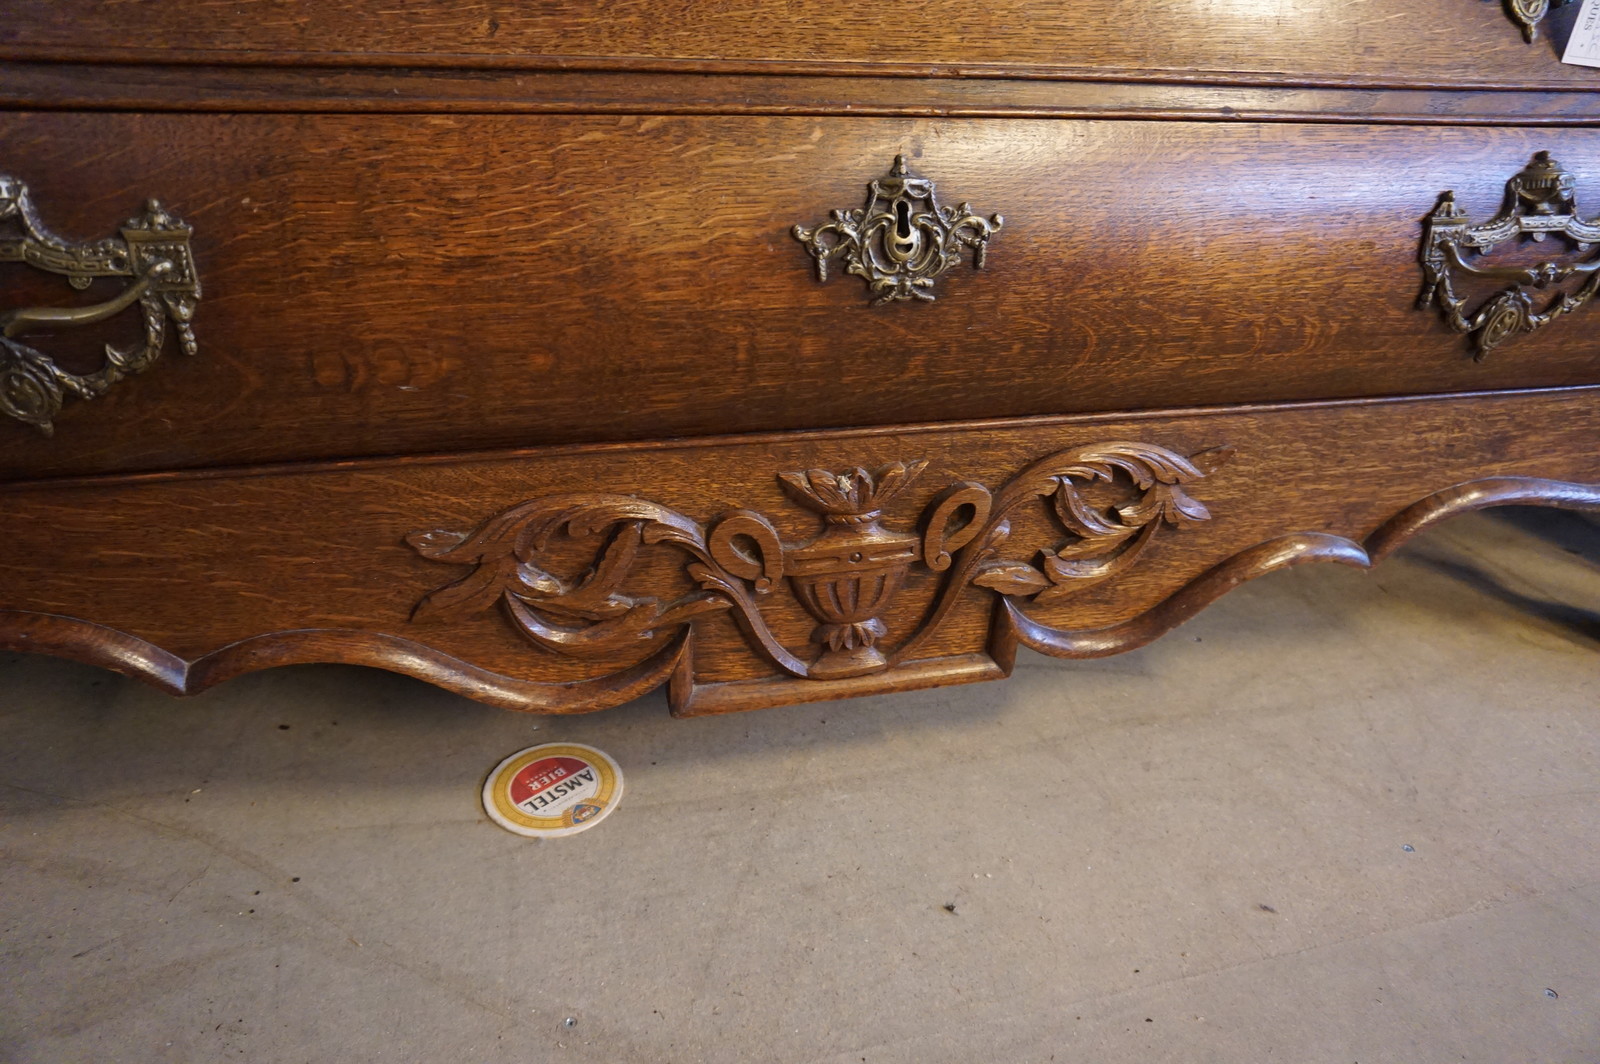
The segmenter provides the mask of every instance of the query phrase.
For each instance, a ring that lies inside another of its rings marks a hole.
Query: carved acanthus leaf
[[[1032,566],[1022,562],[1006,561],[993,563],[982,568],[972,581],[975,585],[995,590],[1003,595],[1018,596],[1029,596],[1050,587],[1050,579]]]

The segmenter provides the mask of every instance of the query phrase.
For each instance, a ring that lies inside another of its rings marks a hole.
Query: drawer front
[[[858,425],[1600,382],[1591,306],[1506,344],[1481,361],[1435,308],[1418,309],[1422,223],[1445,190],[1476,220],[1500,208],[1507,179],[1546,148],[1577,178],[1578,204],[1600,201],[1600,131],[1051,120],[13,114],[0,116],[8,172],[28,185],[39,217],[74,239],[104,236],[152,194],[185,223],[203,294],[193,316],[196,357],[172,355],[93,402],[68,401],[48,439],[16,421],[0,422],[0,475],[27,476]],[[867,188],[903,152],[945,205],[1005,217],[977,271],[970,251],[929,290],[938,298],[873,304],[867,282],[836,267],[825,284],[793,229],[866,204]],[[6,305],[77,298],[59,277],[7,264]],[[88,329],[21,337],[41,350],[139,333],[133,311]],[[1560,255],[1560,237],[1516,254]]]
[[[0,55],[255,61],[269,60],[489,66],[772,70],[883,69],[1013,73],[1043,76],[1077,74],[1266,82],[1313,81],[1394,85],[1595,86],[1594,71],[1560,64],[1555,42],[1565,42],[1577,5],[1539,14],[1543,0],[1457,0],[1428,4],[1397,0],[1125,0],[1120,3],[1064,3],[1059,0],[924,0],[913,13],[894,3],[843,5],[827,0],[743,0],[735,4],[691,0],[664,6],[657,0],[616,0],[599,9],[582,3],[494,4],[438,0],[380,6],[358,0],[326,0],[294,5],[293,16],[267,17],[258,4],[222,5],[205,0],[147,0],[112,4],[94,0],[8,0],[8,17],[0,26]]]

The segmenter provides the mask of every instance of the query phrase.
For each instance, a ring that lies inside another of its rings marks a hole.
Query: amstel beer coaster
[[[483,789],[483,807],[492,820],[511,832],[530,837],[549,837],[573,834],[594,826],[608,816],[622,796],[623,778],[618,764],[599,749],[577,744],[546,744],[526,749],[507,758],[491,773]]]

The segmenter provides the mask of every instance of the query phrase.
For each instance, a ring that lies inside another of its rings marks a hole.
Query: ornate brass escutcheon
[[[962,250],[972,248],[974,268],[983,268],[988,240],[1004,225],[1000,214],[986,219],[974,214],[968,202],[954,209],[937,205],[934,181],[909,173],[904,155],[897,155],[890,173],[871,182],[864,208],[831,211],[831,221],[812,229],[797,225],[791,230],[815,259],[818,281],[827,281],[829,262],[843,258],[847,273],[860,276],[868,283],[874,305],[899,300],[933,301],[934,279],[962,261]]]
[[[189,246],[191,228],[165,211],[157,201],[150,199],[143,213],[124,224],[120,236],[88,243],[74,243],[53,235],[39,222],[25,184],[12,177],[0,176],[0,262],[18,262],[65,277],[73,288],[83,290],[99,277],[125,277],[131,281],[121,293],[106,302],[80,307],[29,307],[0,312],[0,412],[52,435],[53,422],[68,394],[89,400],[101,396],[119,381],[145,370],[161,357],[168,320],[174,324],[182,351],[191,355],[197,351],[191,321],[201,292]],[[141,308],[144,327],[143,345],[122,349],[106,345],[104,366],[92,373],[74,374],[40,351],[15,339],[32,329],[89,325],[112,317],[137,303]]]
[[[1576,214],[1574,177],[1543,150],[1506,184],[1506,203],[1498,215],[1483,223],[1473,224],[1455,202],[1453,191],[1443,193],[1435,210],[1425,219],[1420,258],[1425,280],[1418,307],[1439,306],[1447,323],[1456,331],[1475,335],[1478,360],[1517,334],[1541,329],[1560,316],[1579,309],[1600,291],[1600,253],[1565,263],[1548,261],[1529,266],[1481,266],[1476,259],[1515,238],[1541,242],[1553,234],[1568,241],[1581,256],[1600,244],[1600,216],[1586,220]],[[1455,278],[1459,273],[1511,282],[1469,314],[1465,309],[1467,300],[1456,293]],[[1536,309],[1532,290],[1550,289],[1576,276],[1589,279],[1572,291],[1557,291],[1542,309]]]
[[[1505,0],[1509,14],[1520,24],[1525,39],[1531,44],[1537,37],[1539,24],[1552,8],[1564,7],[1571,0]]]

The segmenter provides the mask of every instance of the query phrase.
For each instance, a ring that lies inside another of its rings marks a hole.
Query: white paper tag
[[[1583,0],[1563,57],[1565,63],[1595,67],[1600,67],[1600,0]]]

